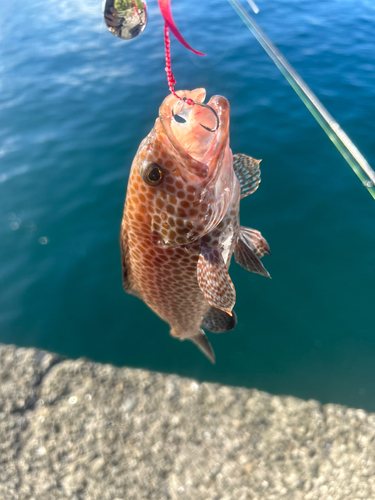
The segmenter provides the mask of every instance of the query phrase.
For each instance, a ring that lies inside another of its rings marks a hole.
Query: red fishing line
[[[171,11],[171,0],[158,0],[159,7],[165,22],[164,27],[164,35],[165,49],[166,65],[165,70],[167,74],[168,85],[171,93],[180,100],[184,100],[188,105],[195,105],[193,100],[184,98],[184,99],[177,95],[174,88],[176,81],[172,72],[171,67],[170,47],[169,28],[180,43],[193,52],[198,55],[204,55],[206,54],[197,51],[190,46],[184,39],[177,28],[174,22]]]
[[[172,72],[171,67],[170,47],[169,30],[166,22],[164,28],[165,55],[166,61],[166,65],[165,70],[167,74],[168,85],[171,93],[180,100],[182,99],[175,91],[174,87],[176,83],[176,81]],[[190,105],[194,105],[194,101],[190,99],[186,99],[185,102]]]

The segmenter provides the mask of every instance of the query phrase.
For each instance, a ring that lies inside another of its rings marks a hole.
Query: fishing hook
[[[204,107],[210,110],[214,114],[216,121],[216,126],[212,129],[204,125],[200,124],[200,126],[210,132],[214,132],[219,128],[220,124],[219,118],[216,112],[212,107],[207,104],[198,102],[187,98],[188,97],[183,97],[182,100],[186,103],[190,104],[191,103]],[[175,115],[172,109],[172,113],[174,117]]]

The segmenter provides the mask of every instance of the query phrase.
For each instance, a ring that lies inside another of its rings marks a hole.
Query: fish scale
[[[235,289],[228,273],[232,253],[242,267],[261,274],[264,268],[256,254],[265,255],[269,246],[258,231],[242,228],[239,222],[239,200],[256,190],[260,181],[259,162],[244,155],[232,155],[229,145],[229,103],[224,97],[214,96],[208,103],[220,117],[220,126],[216,132],[206,131],[197,120],[208,119],[208,115],[194,107],[187,110],[189,117],[183,125],[174,119],[174,106],[181,105],[175,97],[169,95],[163,102],[153,129],[141,143],[131,168],[120,234],[124,289],[143,300],[155,313],[169,324],[171,335],[181,340],[188,339],[194,342],[213,363],[216,358],[201,325],[217,333],[235,328],[236,317],[231,314],[235,301]],[[205,97],[205,89],[182,91],[180,95],[202,103]]]

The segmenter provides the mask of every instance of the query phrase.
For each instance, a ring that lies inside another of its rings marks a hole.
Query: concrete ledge
[[[101,365],[84,360],[67,360],[46,352],[0,345],[0,500],[18,499],[53,500],[63,499],[114,500],[164,499],[225,500],[277,500],[281,499],[328,500],[375,499],[375,415],[337,405],[321,405],[315,401],[304,401],[291,397],[278,397],[257,391],[206,383],[198,384],[194,380],[140,370]]]

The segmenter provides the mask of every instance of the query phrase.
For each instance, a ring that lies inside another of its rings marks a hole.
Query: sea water
[[[129,43],[116,39],[106,30],[98,0],[38,0],[0,4],[0,342],[47,349],[72,357],[84,356],[97,361],[175,373],[206,380],[257,388],[276,394],[288,394],[375,410],[375,342],[374,319],[375,283],[375,202],[239,18],[225,0],[172,0],[175,22],[192,47],[207,53],[206,58],[193,55],[172,38],[172,68],[179,88],[206,87],[208,95],[223,94],[231,102],[231,148],[262,160],[262,182],[257,192],[241,202],[241,224],[260,230],[270,244],[272,254],[262,259],[273,280],[248,273],[233,262],[230,273],[237,290],[237,330],[222,335],[208,334],[218,361],[213,367],[191,342],[180,343],[168,335],[169,328],[139,300],[122,292],[118,238],[129,169],[139,144],[153,126],[160,104],[168,92],[164,69],[163,24],[155,1],[149,1],[149,24],[143,35]],[[341,125],[374,168],[375,164],[375,4],[369,0],[259,0],[257,21]]]

